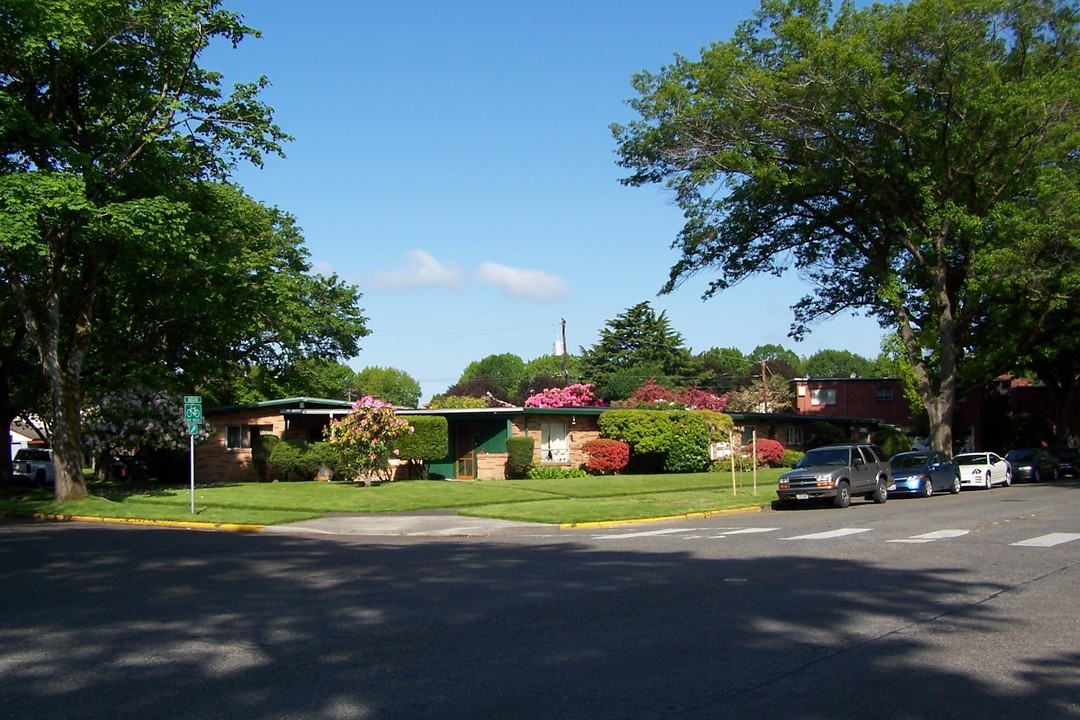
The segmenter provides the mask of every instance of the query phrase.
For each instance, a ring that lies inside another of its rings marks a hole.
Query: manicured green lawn
[[[731,473],[595,477],[542,480],[496,480],[461,482],[433,481],[401,481],[370,488],[340,483],[295,482],[197,486],[195,490],[195,514],[190,513],[191,496],[189,487],[132,488],[116,483],[88,484],[93,497],[83,501],[55,504],[49,491],[13,487],[0,492],[0,512],[24,515],[48,515],[269,525],[304,520],[330,513],[382,513],[454,508],[462,515],[559,524],[570,524],[673,516],[767,505],[775,498],[775,484],[781,470],[761,469],[757,475],[757,495],[753,494],[751,472],[737,473],[734,493]]]

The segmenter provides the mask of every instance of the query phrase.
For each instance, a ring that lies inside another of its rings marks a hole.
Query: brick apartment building
[[[960,398],[954,420],[954,437],[958,445],[967,449],[983,449],[1004,452],[1018,443],[1031,444],[1034,437],[1040,440],[1034,444],[1053,445],[1058,414],[1054,396],[1049,389],[1022,379],[1001,377],[983,387]],[[795,390],[797,414],[826,418],[874,418],[909,432],[914,432],[917,424],[899,378],[797,378],[791,381]]]

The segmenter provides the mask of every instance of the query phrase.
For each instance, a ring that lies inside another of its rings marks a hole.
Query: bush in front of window
[[[780,467],[793,468],[802,458],[805,453],[799,450],[785,449],[783,455]]]
[[[709,449],[711,434],[709,423],[704,415],[691,411],[676,411],[670,413],[673,430],[668,449],[663,465],[665,471],[671,473],[702,472],[707,470],[710,464]]]
[[[507,478],[524,478],[529,476],[529,472],[533,467],[534,460],[535,442],[534,438],[526,436],[514,436],[507,439],[506,443],[508,456],[507,461]]]
[[[584,443],[583,450],[589,455],[585,465],[589,473],[600,475],[616,474],[623,471],[629,463],[630,451],[629,445],[624,442],[607,438],[597,438]]]
[[[780,467],[782,464],[785,450],[783,444],[776,440],[765,438],[758,438],[756,441],[756,461],[758,466],[771,467]],[[754,452],[753,443],[749,443],[743,447],[743,451],[748,455]]]
[[[269,456],[268,465],[271,470],[278,473],[286,481],[292,476],[309,481],[314,480],[322,468],[326,467],[334,474],[350,480],[355,474],[355,468],[349,468],[342,460],[341,456],[329,443],[323,442],[310,443],[299,441],[282,440],[274,446]]]
[[[398,459],[408,462],[408,477],[413,478],[418,476],[427,480],[427,467],[425,463],[438,461],[446,458],[449,453],[449,435],[447,418],[441,416],[413,416],[408,418],[408,423],[413,429],[413,433],[406,433],[398,438]]]
[[[270,481],[272,472],[270,462],[270,457],[276,445],[280,442],[280,438],[274,435],[259,435],[252,449],[252,462],[255,470],[262,482]]]

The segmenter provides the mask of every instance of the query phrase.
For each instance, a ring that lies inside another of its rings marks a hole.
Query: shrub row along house
[[[433,479],[501,479],[507,477],[508,439],[525,436],[533,440],[535,467],[580,467],[588,460],[583,446],[601,436],[599,416],[612,409],[605,407],[497,407],[462,409],[398,409],[398,415],[407,419],[426,416],[445,417],[448,431],[448,448],[444,458],[426,463],[427,476]],[[236,406],[207,409],[205,414],[214,431],[209,440],[196,448],[195,471],[199,482],[253,481],[261,479],[252,455],[260,435],[271,435],[283,439],[314,443],[324,439],[324,430],[332,420],[349,414],[352,402],[300,397]],[[751,442],[753,437],[775,439],[796,450],[811,441],[820,419],[813,415],[761,413],[729,413],[738,431],[732,438],[735,447]],[[844,439],[864,439],[889,424],[873,418],[829,417],[830,426]],[[730,452],[731,443],[723,443],[713,451],[718,457]]]

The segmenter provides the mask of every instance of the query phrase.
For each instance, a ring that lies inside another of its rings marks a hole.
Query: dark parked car
[[[939,491],[946,491],[957,495],[961,489],[960,471],[958,465],[940,451],[915,451],[899,453],[890,458],[890,466],[894,484],[890,491],[894,494],[914,494],[924,497],[929,497]]]
[[[1052,448],[1049,452],[1055,456],[1059,462],[1059,475],[1063,477],[1067,476],[1075,478],[1080,474],[1080,449],[1065,447],[1067,448]]]
[[[1056,457],[1046,450],[1039,448],[1021,448],[1010,450],[1005,457],[1012,469],[1012,476],[1014,481],[1024,481],[1039,482],[1044,479],[1057,480],[1059,476],[1059,463]]]
[[[889,487],[892,483],[889,462],[880,447],[863,444],[820,447],[807,451],[793,469],[781,475],[778,482],[777,491],[779,502],[784,505],[794,501],[807,501],[822,498],[831,498],[836,507],[847,508],[853,495],[860,495],[877,503],[884,503],[887,499]]]

